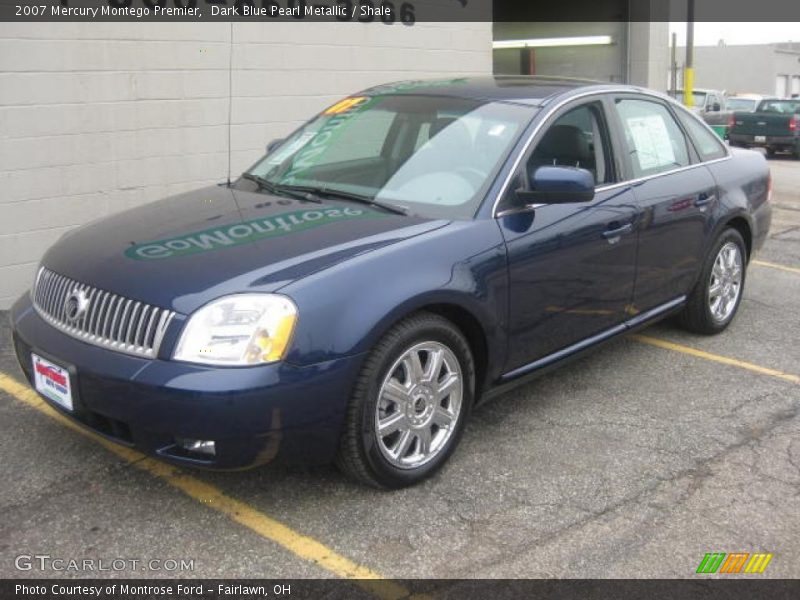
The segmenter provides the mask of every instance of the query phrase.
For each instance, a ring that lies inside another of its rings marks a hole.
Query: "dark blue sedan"
[[[371,485],[394,488],[416,483],[439,468],[453,451],[475,404],[605,341],[675,313],[689,330],[711,335],[727,328],[741,301],[748,259],[763,245],[770,223],[770,173],[760,153],[726,147],[702,121],[664,95],[633,87],[539,78],[498,77],[398,83],[372,88],[334,104],[286,138],[270,144],[266,155],[232,184],[207,188],[120,213],[69,232],[44,256],[32,290],[16,303],[11,314],[17,358],[31,383],[53,406],[101,434],[176,463],[212,468],[242,468],[280,459],[307,462],[335,462],[348,474]]]

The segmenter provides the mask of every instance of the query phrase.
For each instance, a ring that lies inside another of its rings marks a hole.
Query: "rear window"
[[[791,115],[800,112],[800,100],[796,101],[780,100],[768,100],[761,103],[758,108],[758,112],[762,112]]]
[[[752,111],[755,107],[756,103],[756,99],[738,98],[729,98],[727,104],[728,109],[735,111]]]
[[[703,161],[711,160],[726,157],[726,151],[723,144],[717,135],[702,123],[693,115],[682,109],[675,109],[679,119],[686,130],[698,153]]]

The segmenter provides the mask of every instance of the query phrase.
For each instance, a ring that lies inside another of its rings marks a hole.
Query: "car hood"
[[[98,288],[187,314],[214,298],[230,293],[246,291],[274,291],[298,279],[358,255],[444,226],[447,221],[397,215],[362,204],[333,200],[321,204],[221,186],[212,186],[135,208],[96,221],[69,232],[46,253],[42,263],[51,270]]]

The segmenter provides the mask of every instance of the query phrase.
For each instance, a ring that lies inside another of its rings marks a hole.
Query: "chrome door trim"
[[[647,176],[628,180],[621,182],[600,186],[596,188],[596,191],[602,191],[609,190],[625,186],[632,186],[642,182],[677,173],[719,162],[726,161],[731,159],[731,155],[721,158],[677,168]]]

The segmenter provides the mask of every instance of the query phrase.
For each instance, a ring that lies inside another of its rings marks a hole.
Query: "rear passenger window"
[[[726,152],[723,144],[717,135],[711,131],[695,117],[689,113],[681,109],[675,109],[679,119],[688,133],[698,153],[703,161],[726,157]]]
[[[619,99],[616,103],[616,109],[621,120],[634,174],[637,178],[671,170],[689,165],[690,161],[686,141],[682,131],[667,108],[659,103],[645,100],[631,99]]]

